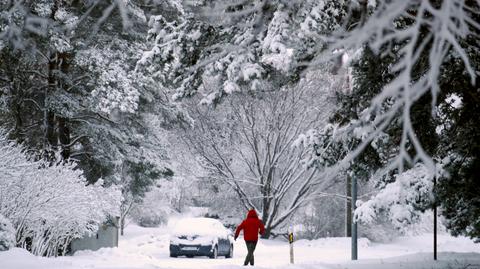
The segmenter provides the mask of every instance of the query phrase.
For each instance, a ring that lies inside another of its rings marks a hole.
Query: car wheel
[[[191,258],[195,257],[193,256],[195,255],[186,255],[186,257]]]
[[[232,258],[233,256],[233,252],[234,248],[233,250],[233,244],[231,244],[230,247],[228,254],[224,257],[228,258]]]
[[[175,258],[179,257],[178,256],[174,254],[170,253],[170,257]]]
[[[213,250],[213,252],[210,256],[211,259],[216,259],[218,255],[218,248],[216,245]]]

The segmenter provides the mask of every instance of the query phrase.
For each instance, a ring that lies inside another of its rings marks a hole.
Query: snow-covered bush
[[[434,217],[433,210],[428,210],[419,215],[418,221],[409,226],[404,229],[404,234],[410,236],[414,236],[429,233],[433,233],[433,229]],[[447,233],[447,229],[445,225],[446,219],[441,215],[437,215],[437,232],[441,234]]]
[[[379,215],[385,213],[387,217],[394,225],[398,229],[404,229],[410,224],[417,222],[420,218],[421,210],[426,208],[430,205],[432,200],[433,176],[430,172],[427,167],[419,163],[415,167],[395,176],[395,181],[386,185],[373,197],[365,203],[357,202],[358,207],[355,212],[355,219],[368,224],[376,220]]]
[[[0,133],[0,214],[11,220],[15,231],[16,244],[25,247],[29,246],[33,254],[51,256],[65,253],[67,247],[73,239],[95,233],[100,225],[111,215],[119,215],[120,192],[112,188],[104,188],[102,179],[93,185],[88,185],[82,173],[71,163],[51,165],[42,161],[32,161],[27,158],[21,147],[8,140],[4,134]]]
[[[142,214],[137,220],[138,225],[142,227],[157,227],[167,221],[167,216],[163,213],[165,212],[158,212],[150,210],[147,212],[150,214]]]
[[[15,231],[10,221],[7,219],[1,214],[0,215],[0,251],[4,251],[8,250],[14,246],[15,244]]]
[[[160,208],[156,207],[152,208],[144,205],[139,205],[132,209],[131,217],[139,226],[144,227],[157,227],[162,224],[167,223],[169,216],[172,210],[167,206],[162,207]]]
[[[381,243],[386,243],[390,242],[396,238],[403,235],[404,233],[395,227],[388,219],[384,214],[379,214],[376,219],[371,222],[367,223],[359,223],[358,228],[358,234],[361,239],[363,237],[368,239],[372,242]]]
[[[190,201],[192,194],[190,189],[191,185],[184,177],[178,176],[173,176],[172,178],[159,180],[156,185],[150,191],[146,193],[144,198],[141,203],[135,204],[131,211],[130,216],[134,222],[143,227],[156,227],[167,222],[168,221],[168,217],[173,211],[182,212],[184,208]]]

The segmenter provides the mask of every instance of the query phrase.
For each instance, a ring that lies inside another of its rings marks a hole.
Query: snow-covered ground
[[[408,269],[423,268],[427,269],[436,268],[454,269],[455,268],[480,269],[480,244],[474,244],[471,240],[464,238],[456,238],[446,235],[439,235],[439,261],[432,262],[432,234],[428,234],[420,236],[400,238],[388,244],[369,243],[365,238],[359,241],[359,260],[354,262],[350,261],[350,240],[346,238],[329,238],[312,241],[302,240],[295,242],[295,266],[289,265],[289,247],[287,242],[276,240],[261,240],[256,248],[256,268],[320,269],[326,268],[339,269],[349,268],[356,269],[378,269],[383,268]],[[170,259],[168,249],[170,227],[146,228],[131,225],[126,228],[126,235],[121,238],[118,248],[78,252],[74,256],[54,258],[45,258],[33,256],[25,250],[17,248],[6,252],[0,252],[0,269],[56,269],[99,268],[108,269],[119,268],[123,269],[132,268],[176,268],[180,269],[187,268],[197,269],[208,268],[221,269],[242,268],[243,259],[246,253],[246,248],[242,240],[236,240],[235,245],[234,259],[221,258],[214,260],[204,257],[188,258],[182,257]]]

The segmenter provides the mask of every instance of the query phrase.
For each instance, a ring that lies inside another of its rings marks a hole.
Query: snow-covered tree
[[[439,96],[438,117],[438,124],[436,130],[440,138],[437,157],[441,162],[446,173],[438,177],[438,184],[435,191],[437,204],[441,206],[441,212],[446,219],[447,228],[455,235],[464,234],[476,239],[480,238],[480,228],[478,220],[480,209],[477,202],[477,195],[480,190],[477,176],[480,172],[480,143],[480,113],[480,109],[478,85],[479,81],[476,77],[476,84],[472,85],[460,59],[455,57],[450,57],[448,67],[442,76],[440,84],[443,93]],[[477,45],[469,47],[468,54],[476,71],[480,69],[479,39],[470,38],[466,42]]]
[[[118,216],[121,196],[119,190],[114,187],[104,188],[102,179],[93,185],[88,185],[80,170],[76,169],[75,165],[68,163],[51,164],[45,161],[32,161],[25,154],[23,148],[8,140],[3,132],[0,138],[0,214],[10,220],[14,227],[16,244],[23,247],[28,247],[34,254],[50,256],[64,255],[70,243],[73,239],[93,234],[110,217]]]
[[[397,115],[400,115],[402,135],[398,143],[398,153],[395,158],[390,161],[392,167],[398,167],[401,171],[405,167],[413,165],[417,161],[423,162],[430,170],[434,171],[434,165],[431,157],[425,149],[415,132],[412,116],[414,106],[424,95],[430,95],[431,104],[435,107],[441,89],[439,83],[445,61],[449,57],[456,57],[463,62],[465,70],[473,82],[476,75],[467,52],[473,46],[462,42],[470,35],[478,36],[478,30],[479,26],[475,19],[478,8],[477,3],[462,0],[446,1],[413,1],[368,2],[375,3],[370,9],[371,15],[365,14],[364,19],[351,28],[332,36],[330,50],[359,51],[365,45],[378,54],[381,60],[386,60],[393,54],[397,55],[387,70],[391,77],[382,87],[380,92],[372,98],[370,104],[362,114],[360,121],[369,122],[368,128],[370,128],[357,151],[359,152],[389,126],[396,124]],[[354,158],[355,153],[346,158],[343,162],[349,162]]]
[[[2,215],[0,213],[0,251],[6,251],[15,246],[15,231],[11,222]]]
[[[167,168],[163,170],[157,169],[157,166],[145,160],[141,160],[139,163],[127,161],[123,162],[121,169],[120,178],[118,182],[121,188],[123,199],[120,210],[120,231],[122,236],[124,233],[125,221],[128,214],[135,204],[141,204],[147,192],[149,192],[154,185],[155,181],[163,177],[169,177],[173,176],[173,171]]]
[[[214,104],[218,102],[226,95],[234,92],[265,91],[280,88],[298,80],[300,72],[305,69],[305,65],[319,52],[314,49],[326,45],[317,35],[327,33],[338,27],[342,17],[346,15],[346,6],[344,1],[264,1],[251,0],[247,1],[199,1],[191,6],[180,6],[177,16],[169,17],[162,15],[149,17],[149,34],[153,44],[151,49],[146,51],[138,63],[138,70],[144,70],[160,81],[166,87],[173,91],[174,99],[181,99],[198,93],[202,96],[201,103]]]
[[[65,161],[76,161],[91,185],[102,178],[107,186],[116,185],[121,189],[123,198],[120,210],[120,220],[122,235],[126,217],[134,203],[141,203],[144,194],[160,175],[171,173],[168,167],[165,141],[161,140],[163,129],[184,120],[177,106],[170,104],[169,98],[164,95],[163,88],[153,79],[133,70],[145,47],[146,26],[147,18],[151,12],[167,13],[171,7],[176,5],[175,1],[151,3],[159,10],[155,11],[143,2],[131,1],[48,1],[1,2],[0,36],[2,57],[0,61],[0,96],[3,102],[0,112],[3,127],[14,130],[9,136],[19,141],[45,159],[56,163],[57,151],[61,151],[61,159]]]
[[[212,175],[210,176],[227,185],[236,195],[243,209],[256,208],[266,225],[265,237],[269,237],[272,230],[280,227],[295,211],[303,206],[321,190],[325,189],[330,183],[318,176],[319,170],[304,162],[305,152],[300,144],[294,144],[300,134],[324,122],[329,110],[328,99],[332,93],[328,88],[329,83],[328,76],[321,79],[317,74],[313,74],[296,87],[284,89],[278,92],[258,93],[251,96],[240,95],[231,97],[225,105],[218,105],[217,111],[210,108],[200,108],[194,113],[195,125],[192,131],[187,131],[186,140],[189,145],[201,159],[201,163]],[[317,106],[323,106],[326,110],[319,110]],[[323,84],[324,91],[317,90]]]
[[[12,130],[10,137],[21,142],[40,157],[52,160],[60,150],[62,159],[76,161],[83,170],[89,182],[93,183],[103,177],[108,185],[113,184],[116,173],[125,161],[138,163],[142,157],[162,170],[165,166],[165,147],[150,130],[150,122],[161,121],[165,126],[182,121],[178,108],[165,98],[162,87],[152,79],[134,71],[135,64],[144,48],[144,40],[146,17],[149,13],[142,10],[142,4],[134,1],[53,1],[2,1],[0,6],[2,15],[1,26],[0,94],[1,104],[0,115],[3,127]],[[172,4],[154,3],[161,10],[165,10]],[[21,23],[31,21],[31,25]]]
[[[355,219],[368,224],[373,222],[377,216],[383,215],[381,211],[385,212],[389,219],[397,229],[405,229],[419,218],[422,211],[430,206],[433,186],[432,176],[427,168],[420,164],[413,168],[395,176],[395,181],[387,185],[378,193],[365,203],[360,203],[355,213]]]
[[[380,201],[385,204],[390,204],[383,192],[400,186],[416,198],[405,201],[403,196],[391,197],[390,202],[399,207],[404,206],[396,212],[413,212],[412,208],[421,210],[431,205],[428,201],[432,197],[426,190],[438,170],[433,159],[442,160],[446,155],[438,143],[444,141],[445,148],[450,148],[455,135],[451,132],[448,138],[438,137],[438,116],[448,127],[451,123],[442,111],[448,101],[448,94],[452,92],[453,81],[461,74],[460,87],[453,91],[472,94],[475,88],[477,64],[475,54],[478,49],[478,39],[479,27],[476,18],[479,8],[478,3],[467,1],[412,1],[368,2],[364,1],[358,3],[360,19],[343,31],[338,32],[327,38],[332,42],[327,53],[338,51],[354,54],[352,62],[352,91],[344,95],[340,101],[342,107],[332,120],[340,125],[336,135],[345,138],[358,137],[352,148],[346,149],[330,170],[330,176],[341,169],[360,165],[366,168],[368,178],[377,182],[380,191],[371,202],[364,205],[361,210],[374,210],[375,206],[368,206]],[[317,139],[310,148],[313,159],[317,158],[318,148],[324,149],[329,139]],[[462,223],[467,224],[456,226],[466,230],[476,221],[462,218]],[[401,183],[405,175],[416,182],[411,185]],[[369,160],[363,158],[369,151],[374,158]],[[453,203],[451,209],[454,217],[458,212]],[[472,211],[466,215],[479,216]],[[427,186],[416,190],[414,186]],[[403,220],[395,217],[394,222]],[[444,192],[445,198],[449,195]]]
[[[110,19],[125,23],[140,19],[131,12],[127,17],[125,5],[129,5],[128,1],[86,1],[77,2],[53,0],[48,1],[0,1],[1,18],[0,27],[0,37],[3,56],[7,62],[2,70],[5,86],[4,94],[10,99],[8,104],[16,115],[16,134],[24,134],[27,127],[32,128],[39,126],[37,140],[30,143],[41,144],[43,157],[50,158],[54,156],[54,151],[61,149],[63,159],[69,159],[72,148],[87,136],[84,134],[76,134],[74,124],[69,120],[92,111],[106,111],[105,102],[110,104],[109,110],[114,107],[124,111],[133,111],[138,100],[138,92],[126,82],[129,78],[125,76],[115,78],[116,87],[110,88],[108,98],[113,100],[105,101],[105,84],[114,83],[111,70],[116,66],[98,66],[102,69],[100,81],[93,90],[88,91],[83,85],[88,83],[88,75],[75,73],[75,65],[76,53],[93,48],[84,40],[92,38],[91,31],[98,32],[99,25],[104,23],[115,8],[121,14]],[[21,114],[27,109],[38,113],[39,118],[23,119]],[[82,98],[89,95],[94,102],[86,102]],[[101,10],[105,8],[102,17],[93,10]],[[96,67],[91,65],[92,70]]]
[[[192,205],[192,198],[196,195],[194,185],[196,182],[190,178],[186,178],[179,176],[174,176],[163,180],[155,182],[155,185],[151,187],[150,191],[146,193],[141,204],[139,203],[135,204],[130,215],[133,220],[139,225],[143,227],[155,227],[168,221],[168,217],[172,215],[175,212],[182,212],[187,206]]]

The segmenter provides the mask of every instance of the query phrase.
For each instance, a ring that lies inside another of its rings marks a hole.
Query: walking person
[[[256,247],[258,240],[258,234],[264,235],[265,230],[264,225],[260,219],[259,220],[256,210],[252,209],[248,211],[247,217],[237,228],[235,232],[235,240],[237,239],[241,230],[243,230],[244,239],[247,247],[248,253],[244,262],[244,266],[249,264],[253,266],[254,264],[254,251]]]

